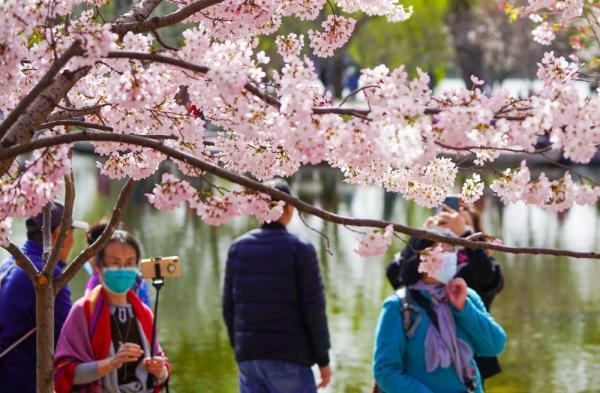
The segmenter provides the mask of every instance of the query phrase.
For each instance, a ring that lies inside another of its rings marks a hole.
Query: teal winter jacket
[[[375,337],[373,372],[379,388],[386,393],[466,393],[466,387],[459,379],[452,364],[449,368],[438,368],[429,374],[426,370],[425,353],[425,336],[431,322],[424,309],[415,304],[421,316],[421,320],[412,338],[407,339],[404,329],[401,309],[402,304],[398,296],[394,295],[384,300],[383,309],[380,315]],[[486,310],[480,297],[472,289],[468,289],[464,310],[460,311],[451,306],[456,324],[457,335],[468,343],[476,356],[496,356],[503,350],[506,342],[506,334]],[[471,361],[477,376],[477,392],[483,392],[480,375],[475,362]],[[421,292],[426,298],[431,299],[427,293]]]

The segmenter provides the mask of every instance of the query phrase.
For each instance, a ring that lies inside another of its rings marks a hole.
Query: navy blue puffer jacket
[[[231,344],[235,351],[237,361],[260,359],[281,360],[311,366],[316,363],[321,367],[329,363],[328,352],[330,345],[326,316],[323,286],[315,250],[312,245],[289,233],[281,223],[270,223],[249,232],[235,241],[229,249],[223,293],[223,316],[228,329]]]

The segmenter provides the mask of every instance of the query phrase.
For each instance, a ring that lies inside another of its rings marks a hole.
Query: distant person
[[[416,250],[416,257],[406,261],[402,270],[402,281],[407,288],[403,293],[390,296],[385,300],[376,331],[375,338],[373,370],[377,385],[377,391],[387,393],[408,392],[431,393],[462,392],[483,392],[483,383],[474,356],[496,357],[505,347],[506,339],[504,331],[493,319],[487,311],[479,295],[467,286],[463,278],[454,278],[457,267],[457,250],[453,246],[443,245],[442,267],[435,273],[419,272],[420,252],[431,249],[436,243],[425,247],[421,241]]]
[[[35,292],[32,281],[27,275],[15,262],[12,256],[0,266],[0,353],[15,343],[36,327],[36,307]],[[36,334],[33,333],[0,359],[0,392],[5,393],[34,393],[36,389]],[[44,266],[42,257],[43,249],[43,237],[42,232],[43,212],[26,220],[27,240],[20,249],[33,263],[40,272]],[[71,307],[70,288],[66,284],[56,295],[55,299],[54,322],[55,343]],[[59,276],[64,268],[73,244],[73,237],[71,228],[69,228],[63,247],[60,251],[59,261],[53,273],[53,278]],[[51,235],[52,243],[56,243],[59,233],[60,223],[64,209],[62,204],[55,202],[51,209]],[[71,226],[80,228],[84,227],[83,223],[76,221],[72,221]]]
[[[74,304],[64,324],[56,349],[54,368],[54,387],[56,393],[86,392],[103,393],[146,393],[159,391],[170,375],[169,363],[157,341],[154,349],[155,357],[149,357],[152,337],[153,315],[149,308],[145,306],[131,288],[136,279],[138,266],[141,256],[139,244],[131,234],[122,230],[116,230],[104,248],[95,259],[101,284]],[[149,373],[153,376],[156,383],[154,390],[147,389],[146,385]]]
[[[100,236],[108,225],[109,221],[106,217],[90,226],[89,230],[86,233],[86,241],[88,245],[93,244]],[[138,275],[132,288],[136,293],[142,302],[149,307],[151,307],[151,302],[148,284]],[[100,269],[96,263],[96,257],[92,257],[90,261],[93,273],[88,282],[85,289],[85,295],[88,295],[96,286],[100,285],[99,273]],[[119,229],[125,229],[125,225],[121,222],[119,225]]]
[[[285,228],[292,219],[294,209],[292,205],[285,203],[283,215],[275,222],[264,224],[240,237],[230,246],[227,260],[223,293],[223,315],[238,364],[240,393],[310,393],[329,384],[332,373],[328,352],[330,344],[326,315],[324,290],[315,249],[312,245],[289,233]],[[266,184],[291,195],[289,187],[283,180],[274,180]],[[315,363],[319,366],[321,381],[316,385],[311,367]]]
[[[489,311],[493,300],[502,289],[504,285],[504,278],[500,267],[495,260],[487,250],[460,248],[457,252],[457,271],[455,276],[464,279],[468,287],[474,290],[480,297],[487,311]],[[428,218],[425,224],[425,228],[435,227],[445,229],[449,229],[454,236],[466,237],[474,233],[484,233],[481,223],[481,218],[477,210],[472,207],[461,205],[458,212],[446,206],[446,211]],[[429,247],[434,243],[428,240],[414,237],[409,240],[408,246],[401,253],[397,254],[387,268],[387,276],[392,286],[396,289],[406,285],[402,277],[403,265],[419,258],[418,251]],[[501,372],[500,364],[497,357],[476,356],[476,360],[483,379],[489,378]]]

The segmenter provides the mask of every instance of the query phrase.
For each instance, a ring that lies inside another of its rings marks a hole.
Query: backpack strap
[[[396,291],[396,296],[400,299],[401,305],[401,310],[403,321],[403,325],[404,331],[408,339],[412,338],[422,318],[422,316],[418,309],[412,304],[412,294],[404,288],[401,288]]]
[[[424,309],[434,326],[439,329],[437,317],[435,313],[432,308],[431,302],[426,298],[417,290],[411,289],[409,292],[416,303]]]

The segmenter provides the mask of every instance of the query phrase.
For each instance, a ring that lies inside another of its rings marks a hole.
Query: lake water
[[[506,277],[505,288],[497,297],[492,308],[493,315],[508,333],[508,344],[500,358],[504,371],[486,383],[487,392],[600,392],[600,261],[525,255],[518,256],[495,253]],[[237,392],[236,366],[221,316],[220,296],[227,248],[233,239],[258,225],[254,219],[238,219],[218,228],[205,225],[190,211],[183,208],[170,212],[160,212],[145,203],[143,193],[150,191],[152,185],[140,185],[123,218],[143,246],[144,256],[180,255],[184,276],[167,282],[162,292],[159,319],[159,338],[174,367],[171,393],[222,393]],[[289,227],[290,231],[312,241],[317,248],[326,289],[329,326],[332,338],[332,358],[335,375],[333,383],[325,392],[346,393],[370,392],[372,384],[371,361],[373,335],[382,300],[393,292],[385,278],[385,267],[392,255],[404,245],[396,238],[386,258],[363,260],[353,252],[358,234],[346,228],[326,223],[312,217],[305,217],[308,224],[326,235],[327,239],[307,227],[296,216]],[[597,250],[600,233],[598,206],[575,207],[562,217],[534,208],[518,205],[500,207],[488,200],[484,212],[484,223],[489,232],[501,236],[506,244],[569,248],[579,250]],[[334,171],[305,170],[298,179],[300,198],[341,214],[367,218],[387,218],[399,223],[420,226],[430,212],[377,189],[361,189],[341,184]],[[92,222],[109,213],[118,191],[117,185],[96,180],[93,159],[77,156],[75,160],[76,193],[75,216]],[[83,269],[71,283],[74,300],[81,295],[88,276]],[[16,222],[14,240],[20,243],[25,235]],[[83,247],[83,237],[76,238],[75,250]]]

